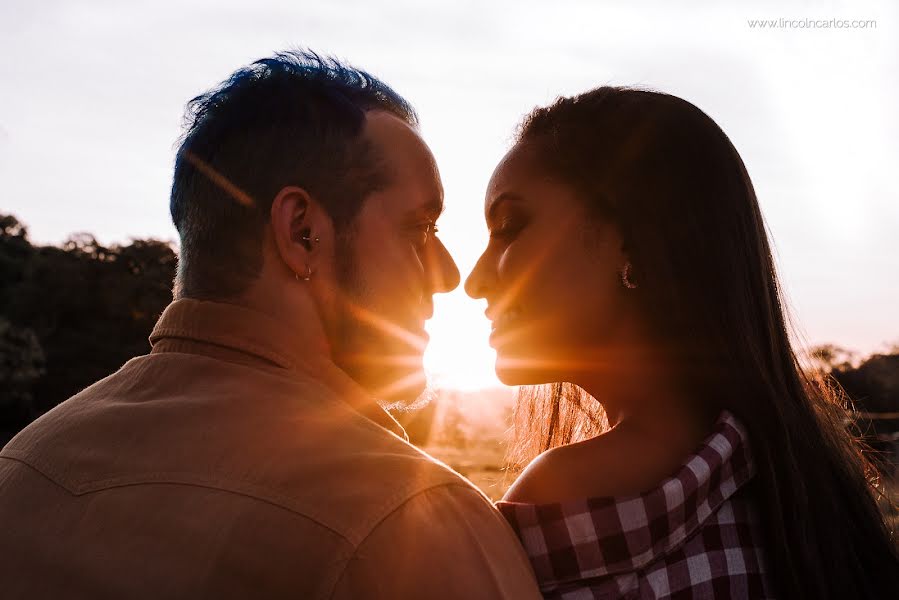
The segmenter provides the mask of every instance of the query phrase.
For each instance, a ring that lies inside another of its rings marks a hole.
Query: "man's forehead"
[[[415,137],[420,137],[415,126],[388,111],[376,109],[365,112],[365,130],[367,135],[398,135],[409,134]]]
[[[377,147],[383,160],[392,171],[393,180],[391,185],[410,188],[415,193],[398,195],[396,200],[409,204],[400,208],[418,211],[436,216],[443,210],[444,192],[436,160],[416,128],[397,117],[385,111],[370,111],[366,117],[365,134]]]

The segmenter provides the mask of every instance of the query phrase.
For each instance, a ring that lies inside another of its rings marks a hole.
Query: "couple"
[[[516,450],[529,465],[496,508],[467,481],[407,443],[403,429],[378,404],[415,399],[425,387],[421,358],[433,295],[455,289],[461,274],[435,233],[444,198],[436,162],[418,132],[415,111],[394,90],[368,73],[300,50],[256,62],[190,103],[188,126],[175,166],[170,209],[182,243],[174,298],[151,334],[152,350],[59,406],[20,433],[0,453],[0,565],[5,598],[509,598],[895,598],[899,568],[888,531],[878,510],[865,457],[845,429],[833,395],[805,377],[790,346],[769,244],[751,182],[734,146],[710,118],[688,102],[661,93],[604,87],[532,111],[488,184],[485,211],[490,242],[464,286],[470,296],[487,300],[499,378],[509,385],[552,384],[520,399]]]

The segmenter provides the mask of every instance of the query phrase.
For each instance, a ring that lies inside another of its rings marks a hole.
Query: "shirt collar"
[[[228,303],[187,299],[179,299],[170,304],[159,319],[149,338],[153,353],[184,351],[197,354],[211,354],[211,348],[218,348],[237,353],[246,358],[248,363],[269,364],[294,373],[302,374],[323,383],[359,412],[405,440],[409,440],[401,425],[353,380],[332,362],[326,341],[306,330],[288,328],[273,317],[248,307]]]

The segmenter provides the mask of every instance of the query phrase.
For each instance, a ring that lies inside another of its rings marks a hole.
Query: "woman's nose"
[[[485,298],[489,288],[488,283],[489,279],[487,271],[486,255],[482,255],[467,278],[465,284],[464,288],[466,292],[471,298],[476,299]]]

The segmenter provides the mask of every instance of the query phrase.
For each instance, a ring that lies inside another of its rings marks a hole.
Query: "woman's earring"
[[[303,281],[310,281],[313,274],[311,267],[310,268],[308,264],[306,266],[306,271],[303,277],[302,278]],[[295,277],[298,282],[301,279],[297,273],[295,273]]]
[[[620,272],[621,281],[623,286],[628,289],[634,289],[639,286],[630,279],[632,264],[628,260]]]

